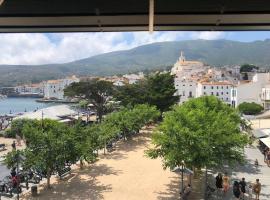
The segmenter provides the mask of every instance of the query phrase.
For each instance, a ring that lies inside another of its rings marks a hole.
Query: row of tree
[[[120,111],[111,113],[100,123],[87,126],[82,126],[82,124],[78,123],[73,126],[69,126],[63,123],[52,120],[45,119],[41,121],[35,120],[23,120],[23,124],[20,120],[14,120],[15,128],[18,124],[22,124],[20,131],[26,142],[26,149],[19,151],[13,151],[6,156],[6,162],[9,168],[16,166],[18,155],[19,154],[24,158],[21,164],[25,170],[31,168],[38,169],[46,174],[48,188],[50,185],[50,179],[52,175],[65,167],[68,162],[72,164],[78,162],[79,160],[82,167],[84,161],[89,163],[95,161],[98,155],[98,150],[104,148],[104,153],[107,144],[117,140],[122,137],[126,139],[138,131],[146,124],[156,120],[159,116],[159,112],[155,107],[147,105],[137,105],[133,107],[120,109]]]
[[[98,116],[99,122],[101,122],[104,115],[109,113],[114,110],[109,106],[109,102],[114,101],[118,101],[123,106],[133,106],[137,104],[148,104],[154,106],[162,112],[169,110],[171,106],[177,103],[179,99],[179,97],[175,95],[176,91],[174,84],[174,76],[170,75],[170,73],[156,73],[148,76],[144,79],[140,80],[134,84],[129,84],[122,86],[114,86],[111,82],[95,79],[86,80],[78,83],[73,83],[65,89],[65,95],[72,98],[76,97],[83,101],[83,105],[85,108],[87,104],[93,104]]]

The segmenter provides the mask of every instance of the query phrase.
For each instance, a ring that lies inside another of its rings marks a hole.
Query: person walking
[[[267,155],[269,150],[266,146],[263,151],[264,157],[264,162],[267,162]]]
[[[255,200],[259,200],[259,196],[261,191],[261,182],[260,184],[259,179],[256,179],[256,181],[253,186],[253,191],[255,194]]]
[[[229,178],[227,172],[225,172],[223,178],[223,191],[225,195],[228,191],[229,189]]]
[[[241,193],[241,197],[244,198],[246,192],[246,188],[247,184],[245,180],[245,178],[241,178],[243,179],[239,182],[240,186]]]
[[[267,155],[267,164],[269,168],[270,166],[270,150],[268,150]]]
[[[14,140],[13,143],[10,145],[12,146],[12,150],[16,150],[16,142]]]
[[[188,198],[190,194],[192,189],[190,184],[188,184],[185,188],[183,192],[183,195],[181,197],[182,200],[188,200]]]
[[[237,200],[238,199],[240,198],[241,191],[240,188],[240,183],[239,185],[238,181],[234,181],[233,188],[233,194]]]
[[[223,178],[221,173],[218,173],[217,177],[216,175],[216,188],[220,190],[221,189],[223,188]]]

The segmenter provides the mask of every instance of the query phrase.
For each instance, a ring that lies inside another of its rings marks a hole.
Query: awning
[[[193,171],[185,167],[182,171],[182,168],[180,167],[174,167],[176,168],[172,169],[172,172],[179,173],[181,173],[183,170],[183,173],[188,175],[192,175],[195,173]]]
[[[269,149],[270,147],[270,137],[266,137],[268,138],[261,138],[260,141],[265,144]]]
[[[256,138],[265,138],[270,136],[270,129],[255,129],[257,130],[253,130],[253,136]]]

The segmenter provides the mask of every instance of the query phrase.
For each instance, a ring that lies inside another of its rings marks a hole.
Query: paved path
[[[245,177],[247,184],[250,185],[254,183],[257,178],[261,180],[260,181],[262,185],[262,189],[261,193],[260,200],[270,200],[270,169],[264,162],[263,154],[259,151],[255,144],[254,146],[247,147],[245,150],[246,162],[244,165],[232,168],[225,168],[225,169],[229,174],[231,178],[231,187],[232,185],[234,180],[240,181],[243,177]],[[216,191],[213,195],[212,199],[232,200],[236,199],[233,197],[232,190],[232,186],[225,196],[222,193],[218,195],[217,196]],[[214,178],[217,174],[213,174],[215,175],[209,176],[210,181],[213,182],[212,185],[214,185]],[[256,158],[257,158],[259,162],[259,166],[257,169],[254,164]],[[253,197],[254,199],[254,195],[252,195]]]
[[[7,166],[5,166],[0,163],[0,180],[2,180],[5,176],[9,175],[9,170],[5,167]]]

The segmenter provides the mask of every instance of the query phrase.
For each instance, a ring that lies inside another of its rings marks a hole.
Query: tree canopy
[[[252,64],[243,64],[242,66],[241,64],[240,70],[241,74],[243,72],[252,72],[253,68],[254,69],[258,70],[260,68]]]
[[[262,112],[264,108],[259,104],[257,104],[254,102],[250,103],[248,102],[244,102],[240,104],[239,104],[238,108],[239,112],[244,114],[247,115],[254,115],[258,114]]]
[[[125,106],[129,105],[143,104],[147,104],[156,106],[161,112],[166,111],[173,105],[178,102],[179,98],[175,94],[176,90],[174,86],[174,77],[168,73],[158,73],[147,76],[146,79],[141,80],[134,84],[128,85],[123,86],[119,87],[114,96],[118,101],[121,101],[121,104]]]
[[[200,168],[203,167],[208,167],[206,168],[221,166],[227,163],[233,163],[243,161],[243,150],[248,141],[247,136],[240,132],[240,125],[241,119],[236,111],[215,97],[211,96],[203,96],[203,97],[192,99],[180,106],[175,106],[173,110],[166,113],[163,122],[158,127],[156,131],[153,135],[152,142],[156,147],[149,149],[146,153],[151,158],[161,157],[165,168],[169,167],[172,168],[181,165],[182,160],[184,160],[187,166]]]
[[[111,96],[113,92],[113,86],[111,82],[95,79],[91,79],[91,80],[74,83],[73,83],[64,90],[65,96],[73,97],[77,97],[81,99],[87,100],[88,102],[93,104],[96,110],[99,121],[99,123],[102,119],[102,118],[106,111],[106,105],[110,99]]]

